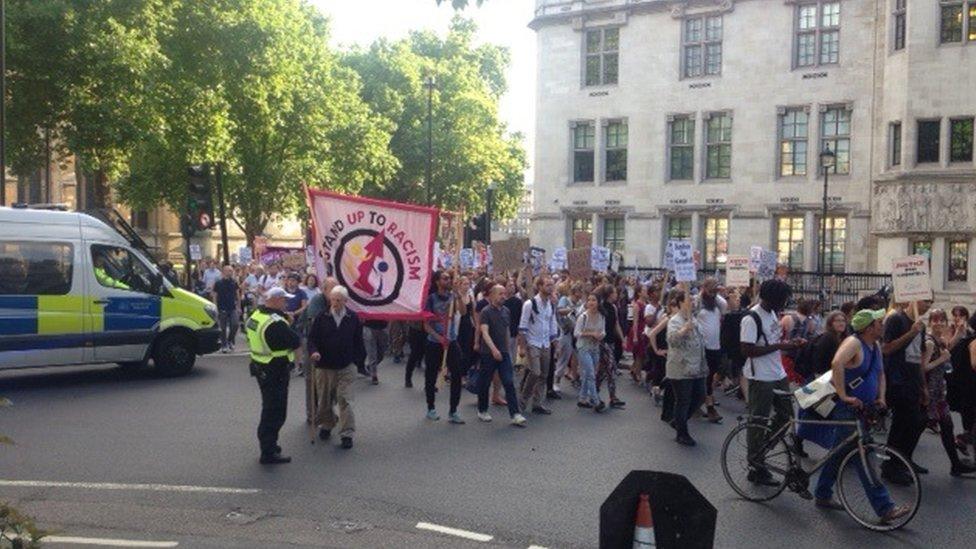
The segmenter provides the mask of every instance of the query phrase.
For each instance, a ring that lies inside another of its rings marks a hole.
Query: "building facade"
[[[512,238],[528,238],[530,235],[531,219],[534,207],[533,192],[531,186],[526,186],[516,212],[515,216],[510,219],[493,221],[492,232],[492,241],[505,240]]]
[[[628,264],[660,266],[667,238],[689,238],[701,253],[704,268],[722,268],[727,255],[747,253],[754,244],[779,251],[780,261],[798,270],[844,272],[889,271],[891,258],[915,252],[930,254],[937,292],[965,294],[976,288],[976,161],[973,154],[976,76],[976,0],[537,0],[536,16],[530,25],[538,35],[538,73],[534,197],[531,237],[534,243],[570,243],[574,231],[592,231],[593,241],[622,252]],[[826,254],[820,254],[824,175],[819,153],[828,147],[834,154],[827,187]]]

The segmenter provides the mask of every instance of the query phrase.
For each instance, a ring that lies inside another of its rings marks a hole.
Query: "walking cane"
[[[456,297],[452,288],[452,298],[449,307],[447,317],[444,324],[445,328],[445,335],[446,343],[442,345],[442,356],[440,368],[438,372],[435,386],[438,390],[443,386],[444,378],[447,368],[446,362],[450,346],[450,331],[453,321]]]

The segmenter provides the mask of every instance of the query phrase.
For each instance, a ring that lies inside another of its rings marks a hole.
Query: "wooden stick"
[[[445,330],[444,337],[448,340],[446,345],[442,345],[442,359],[435,386],[438,390],[443,386],[445,373],[447,369],[446,361],[451,343],[449,339],[451,325],[453,321],[456,297],[452,288],[452,298],[449,306],[447,318],[445,322]]]

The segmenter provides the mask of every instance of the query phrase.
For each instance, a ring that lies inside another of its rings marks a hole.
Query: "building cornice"
[[[553,2],[536,10],[535,16],[528,26],[535,31],[544,26],[569,23],[580,29],[587,18],[603,18],[620,14],[625,18],[630,14],[660,12],[667,12],[674,18],[682,18],[690,16],[734,11],[734,3],[746,0],[566,0],[562,2]]]

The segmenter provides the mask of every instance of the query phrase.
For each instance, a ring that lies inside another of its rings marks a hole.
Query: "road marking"
[[[530,549],[549,549],[543,546],[533,545],[531,545],[527,548]]]
[[[97,490],[123,490],[195,493],[233,494],[251,494],[260,493],[259,489],[176,485],[154,484],[91,483],[75,482],[17,480],[0,480],[0,486],[17,487],[50,488],[71,488]]]
[[[117,539],[95,538],[68,536],[46,536],[41,539],[42,543],[80,544],[87,545],[118,547],[147,548],[171,548],[176,547],[180,544],[175,541],[148,541]]]
[[[492,540],[494,536],[453,528],[424,522],[420,522],[415,527],[419,529],[432,531],[448,535],[451,535],[479,542],[487,542]]]

